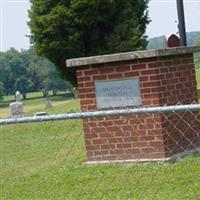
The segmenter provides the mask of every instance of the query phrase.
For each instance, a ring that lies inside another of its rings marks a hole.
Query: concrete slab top
[[[91,65],[116,62],[122,61],[126,61],[140,59],[158,57],[172,56],[186,54],[191,54],[195,52],[200,51],[200,46],[191,46],[189,47],[179,47],[163,49],[157,49],[140,51],[136,51],[123,53],[111,54],[107,55],[103,55],[88,57],[78,58],[70,59],[66,60],[66,66],[69,67],[75,67],[80,66]]]

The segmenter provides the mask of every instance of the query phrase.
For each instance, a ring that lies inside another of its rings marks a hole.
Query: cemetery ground
[[[199,185],[200,175],[200,155],[196,154],[186,157],[175,163],[161,163],[125,164],[93,166],[84,166],[83,164],[86,159],[85,155],[81,120],[67,120],[61,121],[0,126],[1,144],[0,150],[1,166],[0,174],[1,180],[0,195],[1,199],[18,199],[23,200],[28,199],[32,200],[45,199],[65,199],[69,200],[84,199],[109,199],[116,199],[123,200],[132,199],[159,199],[164,200],[168,199],[179,200],[195,200],[199,198],[200,184]],[[56,97],[50,97],[53,103],[54,107],[46,111],[50,114],[56,114],[66,112],[75,112],[79,111],[79,100],[67,99],[61,95]],[[28,99],[23,102],[26,114],[31,115],[36,112],[44,111],[45,101],[40,93],[28,94]],[[3,107],[0,112],[0,117],[4,117],[8,116],[8,107]],[[14,97],[6,97],[1,104],[5,106]]]
[[[44,98],[42,93],[40,92],[36,92],[34,93],[28,93],[27,95],[27,99],[22,101],[24,107],[24,111],[26,114],[26,116],[32,116],[34,113],[39,112],[47,111],[50,114],[58,114],[59,112],[63,112],[62,106],[71,102],[70,99],[72,100],[72,98],[66,96],[61,92],[56,96],[52,96],[50,92],[49,98],[53,103],[53,108],[48,110],[45,110],[45,98]],[[9,104],[13,102],[15,102],[14,97],[13,95],[9,96],[5,96],[3,100],[0,100],[0,118],[4,118],[9,116]],[[69,112],[73,108],[77,109],[78,106],[76,106],[77,101],[72,101],[75,103],[70,103],[69,107],[67,107]],[[66,103],[66,100],[70,100],[68,101]]]

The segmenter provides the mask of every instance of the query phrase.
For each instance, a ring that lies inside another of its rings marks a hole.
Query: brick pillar
[[[186,104],[190,104],[197,101],[197,94],[195,74],[195,70],[193,62],[193,54],[194,48],[182,48],[168,49],[164,51],[158,50],[143,52],[134,52],[121,55],[110,55],[108,63],[108,56],[96,57],[93,58],[94,63],[92,63],[91,58],[81,59],[77,62],[74,62],[77,68],[76,72],[81,106],[82,111],[98,111],[97,104],[95,86],[95,81],[120,80],[134,78],[138,79],[140,83],[141,101],[141,107],[169,105],[176,105],[177,103]],[[87,119],[83,120],[85,144],[87,155],[89,161],[119,160],[140,159],[150,159],[165,158],[184,151],[200,146],[198,138],[199,138],[200,126],[198,121],[194,119],[195,117],[194,113],[176,115],[168,114],[164,116],[159,114],[149,114],[130,116],[126,116],[107,117]],[[178,123],[178,132],[174,124],[178,119],[183,121]],[[185,128],[192,119],[193,122],[187,130]],[[192,141],[192,145],[188,143],[188,140]],[[99,63],[97,62],[99,58],[101,58]],[[67,63],[73,63],[73,60]],[[135,59],[133,55],[137,55]],[[124,56],[127,59],[123,60]],[[134,106],[130,106],[132,109]]]

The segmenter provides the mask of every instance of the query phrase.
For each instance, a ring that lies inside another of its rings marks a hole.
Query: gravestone
[[[15,97],[16,102],[21,102],[21,94],[18,90],[17,92],[16,90]]]
[[[15,98],[16,102],[12,103],[9,105],[10,111],[10,116],[13,117],[20,117],[24,116],[23,105],[21,101],[21,95],[19,91],[18,90],[15,94]]]
[[[74,91],[74,97],[75,99],[79,98],[79,95],[77,91]]]
[[[180,39],[177,35],[173,34],[168,38],[167,42],[167,46],[170,47],[176,47],[180,46]]]

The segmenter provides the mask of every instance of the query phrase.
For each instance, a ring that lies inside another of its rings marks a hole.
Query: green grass
[[[1,165],[0,176],[1,180],[0,195],[0,199],[19,200],[78,200],[88,200],[92,199],[99,200],[105,199],[106,200],[116,199],[123,200],[137,200],[141,199],[152,200],[156,199],[165,200],[196,200],[199,198],[200,184],[200,155],[198,154],[185,158],[175,164],[165,163],[136,164],[97,166],[87,167],[81,164],[87,160],[84,147],[82,128],[82,120],[70,120],[68,121],[46,122],[42,123],[22,124],[6,126],[0,126],[0,136],[1,141],[0,152]],[[79,102],[76,100],[68,100],[63,97],[52,98],[54,107],[47,112],[51,113],[68,112],[74,109],[79,109]],[[25,101],[25,107],[30,110],[29,114],[33,113],[43,108],[43,98],[33,98]]]
[[[1,199],[83,199],[112,199],[140,199],[140,194],[144,194],[141,199],[156,199],[157,195],[162,199],[186,199],[184,200],[192,199],[196,200],[200,185],[198,181],[200,178],[200,155],[196,154],[192,156],[185,158],[175,164],[165,163],[119,165],[100,166],[86,167],[81,164],[86,160],[84,148],[81,121],[79,120],[74,121],[69,121],[21,125],[1,126],[1,145],[0,149],[1,167]]]
[[[197,86],[198,92],[199,102],[200,104],[200,68],[198,68],[196,70],[196,74]]]
[[[200,60],[196,58],[199,58],[200,56],[200,52],[196,53],[194,55],[194,61],[197,61],[195,62],[196,72],[197,86],[198,90],[200,90],[200,63],[196,60]]]
[[[192,199],[196,200],[198,196],[200,184],[198,181],[200,178],[200,155],[197,154],[183,159],[175,164],[165,163],[140,164],[122,165],[99,166],[87,167],[82,165],[86,158],[83,141],[82,128],[80,120],[72,121],[20,125],[4,126],[1,127],[1,142],[2,142],[0,154],[1,160],[1,180],[2,184],[1,191],[1,198],[4,199],[59,199],[104,199],[140,199],[156,199],[157,195],[161,199],[177,199],[184,200]],[[140,198],[141,194],[145,195]]]
[[[200,91],[200,69],[196,70],[197,83],[197,87]]]

